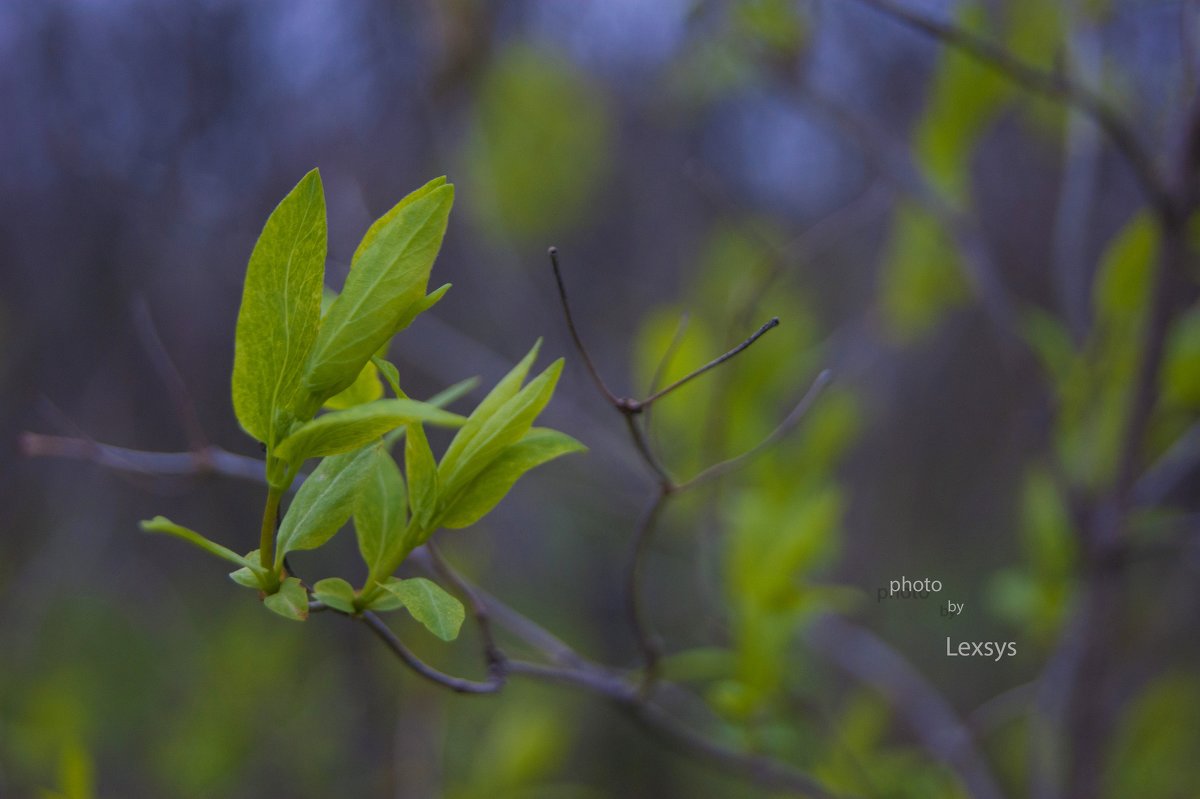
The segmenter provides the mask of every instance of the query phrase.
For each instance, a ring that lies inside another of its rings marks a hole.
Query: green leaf
[[[901,203],[896,210],[886,261],[880,273],[881,306],[890,333],[901,342],[912,341],[932,329],[947,311],[964,303],[970,297],[970,288],[965,278],[956,243],[946,233],[940,221],[927,211],[911,203]]]
[[[405,399],[407,395],[400,386],[399,381],[399,372],[397,368],[394,364],[382,357],[377,355],[372,357],[372,362],[386,381],[393,392],[396,398]]]
[[[396,326],[396,332],[406,329],[418,316],[435,306],[451,288],[451,284],[446,283],[411,305],[405,312]]]
[[[279,615],[292,620],[303,621],[307,619],[309,613],[308,606],[308,594],[298,578],[288,577],[281,585],[279,591],[264,598],[263,602],[266,607]]]
[[[313,587],[313,593],[316,599],[322,602],[329,607],[353,615],[356,611],[354,606],[355,598],[355,592],[351,585],[343,579],[334,577],[320,580]]]
[[[464,450],[491,416],[518,392],[539,352],[542,342],[540,337],[527,354],[509,373],[505,375],[479,404],[450,444],[443,456],[441,464],[443,469],[453,469]]]
[[[383,590],[368,600],[362,609],[383,612],[395,610],[403,607],[403,603],[399,597],[385,590]],[[383,583],[376,583],[381,587],[383,587]]]
[[[559,359],[492,413],[462,450],[459,457],[448,463],[445,457],[439,472],[439,484],[447,494],[454,494],[488,466],[505,448],[519,440],[528,432],[537,416],[549,401],[561,372],[563,361]]]
[[[403,579],[391,578],[381,585],[401,602],[413,617],[435,635],[445,641],[455,640],[465,617],[465,611],[461,602],[432,581],[422,578]]]
[[[177,524],[160,515],[140,523],[141,529],[146,532],[161,533],[175,536],[188,542],[219,558],[223,559],[241,566],[247,565],[246,560],[235,552],[206,538],[202,535],[190,529]]]
[[[432,265],[440,248],[454,196],[453,186],[447,184],[424,189],[424,194],[403,204],[378,230],[362,252],[348,276],[342,292],[329,308],[313,347],[304,378],[309,407],[317,407],[327,398],[342,391],[354,381],[363,366],[397,330],[412,306],[422,301]]]
[[[259,549],[256,548],[244,556],[244,560],[247,565],[230,573],[230,578],[236,583],[245,587],[257,590],[271,590],[267,587],[274,583],[274,576],[259,566]]]
[[[229,574],[230,578],[236,583],[242,586],[252,589],[261,590],[263,586],[255,571],[248,566],[245,566],[234,571]]]
[[[376,451],[368,474],[361,488],[354,512],[356,534],[360,553],[369,571],[366,585],[370,586],[387,575],[381,572],[385,565],[399,557],[405,546],[406,513],[407,501],[404,481],[398,466],[386,449],[381,448]]]
[[[458,494],[447,502],[448,506],[439,523],[448,529],[459,529],[473,524],[493,509],[521,476],[533,468],[568,453],[586,451],[587,448],[571,437],[558,431],[534,427],[519,441],[503,450],[500,455]]]
[[[278,570],[285,555],[292,551],[314,549],[324,544],[344,525],[353,511],[357,492],[372,464],[377,447],[371,446],[359,450],[325,458],[301,486],[283,518],[278,535],[275,566]]]
[[[1200,409],[1200,308],[1192,310],[1177,321],[1168,335],[1162,375],[1162,390],[1163,400],[1167,405],[1192,410]]]
[[[332,410],[340,410],[368,403],[380,399],[383,395],[383,384],[380,379],[380,373],[376,364],[369,360],[359,373],[354,383],[341,392],[325,401],[323,407]]]
[[[475,88],[474,116],[463,159],[471,174],[473,207],[488,231],[507,241],[540,242],[586,220],[613,162],[614,123],[603,90],[563,54],[518,44],[497,52],[486,65]]]
[[[304,368],[318,335],[326,246],[326,217],[322,183],[317,169],[312,171],[282,200],[267,221],[249,260],[237,322],[232,387],[233,405],[240,424],[250,435],[272,447],[277,440],[286,421],[279,418],[291,408]]]
[[[1152,216],[1146,212],[1133,217],[1108,246],[1099,265],[1093,291],[1093,301],[1098,324],[1118,324],[1127,319],[1140,318],[1148,301],[1151,275],[1158,248],[1158,229]]]
[[[413,518],[418,526],[426,531],[430,529],[437,511],[438,493],[438,483],[437,462],[432,452],[423,428],[419,425],[408,425],[405,446],[405,470],[407,478],[409,502]]]
[[[465,420],[460,416],[437,408],[432,405],[409,399],[386,399],[322,415],[300,427],[278,445],[276,456],[293,464],[298,464],[309,458],[336,454],[356,449],[397,427],[413,423],[425,423],[450,427],[460,426]]]
[[[447,176],[441,176],[433,179],[423,186],[406,196],[370,226],[357,247],[351,261],[351,268],[355,267],[364,253],[377,238],[386,226],[404,209],[417,200],[426,196],[436,189],[447,184]]]

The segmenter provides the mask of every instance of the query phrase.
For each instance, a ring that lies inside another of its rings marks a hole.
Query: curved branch
[[[367,611],[358,616],[352,617],[360,620],[398,657],[412,670],[427,680],[457,693],[474,694],[489,694],[499,692],[504,686],[503,675],[490,677],[485,683],[448,675],[426,664],[407,648],[395,633],[373,612]]]
[[[1160,213],[1172,213],[1174,201],[1155,163],[1140,143],[1132,127],[1104,98],[1086,87],[1061,74],[1046,72],[1025,62],[1001,47],[957,26],[929,18],[889,0],[856,0],[907,26],[927,34],[959,50],[1010,79],[1031,92],[1062,101],[1089,117],[1107,136],[1115,148],[1126,160],[1149,201]]]
[[[985,759],[975,745],[971,730],[959,719],[949,702],[901,656],[871,633],[833,615],[824,615],[809,630],[806,636],[816,651],[861,682],[872,685],[889,699],[927,750],[958,774],[974,799],[1004,799]]]

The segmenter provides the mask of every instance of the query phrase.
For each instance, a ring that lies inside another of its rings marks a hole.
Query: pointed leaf
[[[251,435],[272,447],[279,435],[277,416],[290,408],[318,332],[326,246],[326,217],[322,183],[318,172],[313,170],[283,199],[268,219],[249,260],[236,329],[232,392],[234,408],[240,424]]]
[[[235,583],[248,588],[261,590],[263,586],[254,570],[247,566],[245,566],[230,573],[229,576]]]
[[[297,621],[305,621],[309,615],[308,604],[308,595],[299,579],[290,576],[281,585],[277,592],[264,598],[264,605],[272,611],[286,618]]]
[[[354,383],[341,392],[325,401],[323,407],[332,410],[341,410],[375,401],[383,396],[384,390],[379,371],[375,363],[369,360],[360,372]]]
[[[460,426],[464,420],[461,416],[437,408],[431,405],[410,399],[388,399],[325,414],[303,425],[280,443],[276,451],[276,456],[296,465],[311,457],[325,456],[350,451],[369,443],[391,430],[403,425],[422,422],[442,426],[453,427]]]
[[[463,450],[459,458],[448,469],[445,458],[439,473],[440,486],[448,494],[453,494],[462,489],[506,448],[521,439],[531,428],[534,420],[549,401],[561,372],[563,361],[559,359],[552,363],[549,367],[491,415]]]
[[[438,487],[437,462],[432,452],[423,428],[419,425],[408,425],[405,448],[405,470],[407,479],[409,501],[412,515],[418,527],[425,530],[429,530],[437,511]]]
[[[351,515],[359,489],[372,463],[377,447],[371,446],[355,451],[326,458],[303,483],[285,514],[279,530],[275,565],[278,570],[285,555],[292,551],[314,549],[324,544],[344,525]]]
[[[447,507],[440,521],[441,526],[451,529],[459,529],[473,524],[493,509],[521,476],[533,468],[568,453],[586,451],[586,447],[566,434],[545,428],[533,428],[518,442],[508,447],[455,497],[447,500]]]
[[[359,551],[369,571],[367,586],[388,575],[380,573],[383,565],[394,559],[403,549],[403,536],[407,524],[406,515],[407,501],[404,480],[393,458],[383,447],[375,453],[369,472],[362,485],[355,507],[355,526]]]
[[[405,399],[407,395],[400,386],[399,381],[399,372],[396,366],[385,358],[377,355],[372,357],[372,362],[377,368],[392,390],[396,398]]]
[[[382,231],[397,215],[400,211],[436,189],[447,184],[447,176],[441,176],[433,179],[423,186],[405,197],[371,225],[366,232],[352,257],[351,268],[355,266],[364,253],[377,238]]]
[[[304,378],[304,386],[310,407],[317,407],[327,398],[342,391],[353,382],[362,367],[396,331],[407,310],[424,297],[431,267],[441,246],[454,194],[452,185],[441,185],[406,204],[381,226],[351,269],[342,292],[330,306],[313,347]]]
[[[470,415],[467,421],[448,447],[441,461],[442,474],[446,474],[457,466],[458,461],[466,447],[474,438],[493,413],[517,394],[540,350],[543,339],[539,338],[524,358],[506,375],[494,387]]]
[[[411,304],[405,311],[396,325],[395,334],[407,328],[414,321],[416,317],[432,308],[438,303],[452,286],[448,283],[441,286],[422,298]]]
[[[382,584],[385,589],[400,600],[413,617],[435,635],[445,641],[451,641],[457,637],[465,616],[465,611],[461,602],[432,581],[422,578],[403,580],[392,578]]]
[[[160,515],[140,523],[141,529],[146,532],[163,533],[180,538],[198,547],[211,554],[241,566],[248,565],[244,558],[233,551],[208,539],[195,531],[177,524]]]
[[[355,593],[351,585],[341,578],[327,578],[319,581],[313,586],[313,593],[316,599],[322,602],[329,607],[345,613],[352,614],[356,612],[354,605]]]

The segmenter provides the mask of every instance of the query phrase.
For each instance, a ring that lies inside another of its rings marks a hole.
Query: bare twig
[[[639,405],[643,409],[650,405],[657,400],[669,394],[697,377],[731,359],[750,346],[768,331],[779,325],[779,319],[775,317],[764,324],[754,333],[745,340],[730,350],[701,367],[661,389],[640,401]]]
[[[643,676],[642,691],[648,694],[659,677],[659,662],[662,655],[662,646],[653,629],[644,606],[641,587],[642,571],[646,548],[652,536],[658,516],[670,492],[664,488],[656,492],[653,500],[642,516],[631,539],[625,570],[625,586],[627,610],[631,627],[634,632],[643,663]]]
[[[32,457],[54,457],[88,461],[100,466],[122,472],[155,477],[193,477],[216,474],[262,483],[265,479],[265,464],[258,459],[233,453],[213,445],[200,452],[149,452],[93,442],[86,439],[48,435],[26,432],[18,437],[18,447],[24,455]]]
[[[551,246],[548,251],[562,306],[570,334],[581,357],[598,390],[614,405],[620,407],[622,400],[609,389],[599,372],[580,336],[571,311],[570,305],[558,262],[558,248]]]
[[[489,694],[499,692],[504,686],[503,674],[491,676],[486,682],[474,681],[445,674],[423,662],[407,648],[395,633],[373,612],[367,611],[354,618],[359,618],[398,657],[412,670],[429,681],[439,685],[457,693],[476,694]]]

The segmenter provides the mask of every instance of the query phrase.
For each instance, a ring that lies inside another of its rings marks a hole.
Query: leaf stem
[[[274,573],[274,539],[280,503],[284,489],[269,485],[267,498],[264,508],[259,544],[260,564],[264,570]]]

